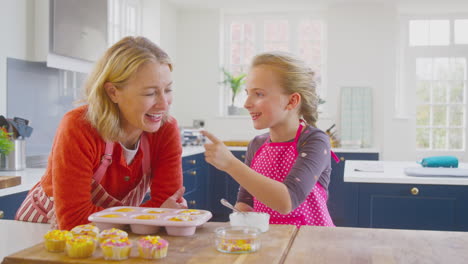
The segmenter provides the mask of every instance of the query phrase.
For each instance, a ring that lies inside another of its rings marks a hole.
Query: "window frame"
[[[268,20],[278,20],[283,19],[289,22],[288,40],[289,52],[295,54],[299,54],[299,36],[298,32],[300,23],[303,19],[318,20],[322,23],[321,66],[321,78],[320,88],[316,90],[322,100],[326,101],[327,93],[327,33],[327,22],[325,18],[321,13],[314,11],[308,12],[223,12],[222,19],[221,48],[220,50],[221,54],[220,69],[225,66],[229,71],[232,64],[230,62],[230,49],[231,45],[230,36],[230,26],[232,22],[240,22],[251,21],[254,25],[254,54],[261,53],[264,49],[264,22]],[[219,110],[222,117],[250,117],[247,115],[228,115],[227,109],[230,104],[229,89],[222,87],[220,95],[221,97]],[[221,71],[220,76],[221,83],[225,78]],[[243,66],[247,74],[249,64]],[[321,112],[323,106],[321,104]]]
[[[417,83],[416,68],[416,60],[419,58],[428,58],[447,57],[449,58],[462,57],[468,62],[468,44],[454,44],[454,21],[460,19],[468,19],[468,14],[442,14],[438,15],[401,15],[399,25],[400,29],[399,44],[398,46],[399,56],[397,68],[397,85],[395,93],[395,118],[407,118],[410,122],[410,131],[408,131],[414,144],[413,149],[418,156],[425,155],[454,155],[464,159],[468,159],[468,153],[466,153],[468,137],[468,93],[467,91],[468,85],[465,85],[464,95],[465,113],[463,128],[465,130],[463,142],[463,146],[461,150],[447,149],[431,149],[418,149],[416,145],[416,103],[416,87]],[[443,46],[410,46],[409,41],[409,22],[412,20],[449,20],[450,30],[449,45]],[[468,66],[465,73],[468,77]],[[443,128],[447,129],[449,126],[447,125]]]

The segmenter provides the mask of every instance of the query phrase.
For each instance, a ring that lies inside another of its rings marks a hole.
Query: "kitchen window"
[[[243,73],[247,73],[250,62],[255,55],[262,52],[277,50],[290,52],[305,60],[315,73],[317,86],[317,91],[321,98],[325,98],[324,84],[325,80],[324,76],[324,72],[326,60],[325,55],[325,23],[320,17],[300,14],[247,14],[245,15],[226,15],[224,19],[223,58],[222,67],[233,75],[238,75]],[[233,105],[231,102],[232,96],[232,92],[229,87],[223,86],[222,100],[223,104],[223,115],[246,115],[247,111],[243,111],[243,106],[246,99],[246,94],[244,90],[235,97]],[[231,105],[236,107],[241,110],[235,113],[229,112],[227,107]]]
[[[417,151],[452,152],[462,152],[466,150],[467,128],[467,108],[468,44],[468,14],[467,16],[427,18],[416,18],[406,19],[403,25],[406,36],[404,51],[404,67],[406,75],[406,87],[412,87],[414,99],[409,101],[414,102],[415,124],[415,146]]]

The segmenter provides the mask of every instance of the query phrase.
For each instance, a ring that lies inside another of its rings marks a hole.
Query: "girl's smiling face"
[[[251,69],[247,77],[246,86],[247,98],[244,106],[249,112],[253,121],[254,127],[256,129],[274,128],[276,126],[281,125],[290,116],[290,112],[287,107],[289,102],[289,95],[285,94],[284,88],[282,87],[278,76],[273,67],[266,65],[260,65]]]
[[[168,114],[169,108],[173,98],[172,93],[172,77],[169,65],[151,61],[143,64],[122,88],[118,89],[114,87],[108,88],[108,93],[114,103],[118,104],[120,112],[121,126],[131,142],[135,143],[143,131],[150,132],[156,132],[161,126],[163,117]]]

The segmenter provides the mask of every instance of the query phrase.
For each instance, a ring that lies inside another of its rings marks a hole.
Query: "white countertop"
[[[0,220],[0,233],[4,239],[0,239],[0,260],[3,260],[4,257],[12,254],[24,249],[35,245],[43,241],[43,236],[46,232],[50,230],[50,224],[33,223],[20,221],[10,220]]]
[[[374,148],[333,148],[332,151],[336,153],[379,153],[379,150]]]
[[[0,189],[0,197],[21,192],[28,191],[38,182],[45,172],[46,168],[28,168],[23,170],[17,171],[0,171],[0,176],[21,176],[21,184],[16,186],[2,189]]]
[[[395,161],[371,161],[349,160],[345,160],[344,179],[345,182],[376,183],[410,184],[421,184],[444,185],[468,185],[468,177],[433,177],[408,176],[404,173],[404,169],[408,167],[422,167],[415,162]],[[460,163],[458,168],[468,168],[468,163]],[[356,169],[368,170],[370,171],[356,171]],[[380,171],[371,171],[373,170],[382,170]]]

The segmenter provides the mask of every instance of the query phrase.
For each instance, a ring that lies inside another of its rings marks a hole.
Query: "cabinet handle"
[[[196,160],[189,160],[188,163],[191,164],[196,164]]]
[[[419,193],[419,189],[415,187],[414,186],[411,190],[411,194],[414,195],[418,195]]]
[[[340,157],[340,160],[343,161],[346,159],[344,157]]]
[[[241,159],[244,160],[245,160],[245,155],[241,155]]]
[[[197,174],[197,171],[191,171],[189,172],[191,176],[192,174],[193,176]]]
[[[195,200],[191,200],[187,203],[191,205],[196,205],[196,201]]]

